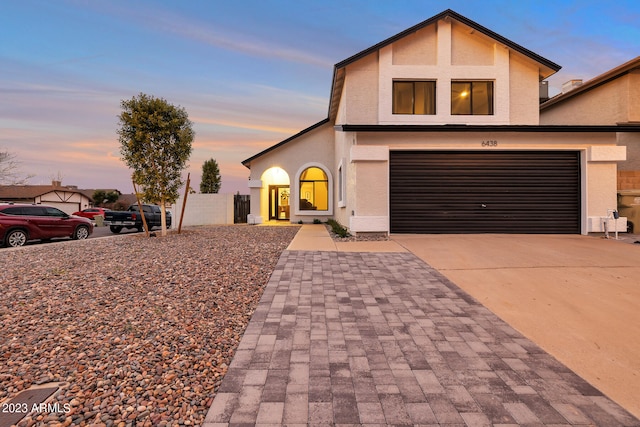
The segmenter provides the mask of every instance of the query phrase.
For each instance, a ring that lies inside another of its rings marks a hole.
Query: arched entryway
[[[262,206],[267,207],[267,212],[263,212],[263,216],[270,220],[289,220],[291,211],[290,208],[291,201],[290,182],[289,176],[286,171],[279,167],[272,167],[265,171],[262,176],[263,188],[262,197]]]

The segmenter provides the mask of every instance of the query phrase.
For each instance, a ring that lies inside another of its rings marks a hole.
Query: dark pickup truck
[[[105,213],[104,223],[110,227],[111,232],[118,233],[124,228],[130,229],[135,228],[142,232],[144,229],[141,215],[137,204],[133,204],[125,211],[109,211]],[[147,226],[150,231],[153,227],[161,227],[161,208],[156,205],[143,204],[142,206]],[[171,225],[171,216],[170,212],[166,212],[166,224],[169,229]]]

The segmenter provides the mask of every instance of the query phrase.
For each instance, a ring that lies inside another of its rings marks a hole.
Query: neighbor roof
[[[70,193],[78,193],[83,194],[82,191],[65,187],[49,185],[8,185],[6,186],[0,186],[0,199],[11,199],[15,200],[20,199],[32,199],[50,192],[58,191]],[[90,199],[92,197],[86,196]]]
[[[640,56],[639,56],[631,60],[598,76],[567,92],[556,96],[548,100],[540,105],[540,109],[543,110],[585,92],[589,91],[636,70],[640,69]]]

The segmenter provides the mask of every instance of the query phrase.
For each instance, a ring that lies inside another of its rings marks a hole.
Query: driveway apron
[[[640,416],[640,283],[640,245],[628,244],[638,240],[638,236],[625,236],[618,240],[576,235],[397,235],[394,240],[435,268],[516,329],[521,332],[593,385],[637,416]]]
[[[357,252],[286,250],[281,256],[206,418],[205,426],[250,425],[468,425],[559,425],[640,426],[640,421],[502,320],[447,278],[411,252]]]

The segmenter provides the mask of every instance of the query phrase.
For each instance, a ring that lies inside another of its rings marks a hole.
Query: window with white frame
[[[393,82],[393,101],[392,114],[422,115],[436,115],[436,81],[410,81],[398,80]]]
[[[451,81],[451,115],[494,115],[494,85],[493,81]]]
[[[325,211],[329,210],[329,183],[327,175],[320,167],[308,167],[300,174],[299,185],[299,210],[306,211],[316,210]]]
[[[345,185],[346,181],[345,176],[345,169],[343,165],[343,160],[341,160],[338,169],[338,206],[343,208],[346,204],[346,195],[345,197],[346,190]]]

